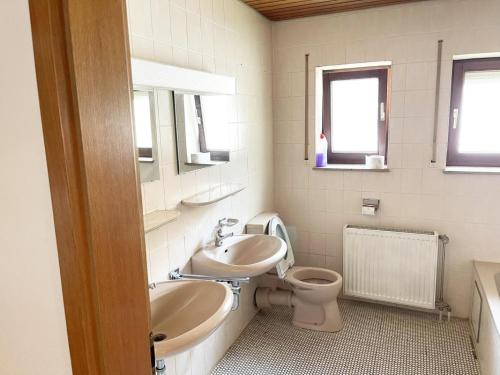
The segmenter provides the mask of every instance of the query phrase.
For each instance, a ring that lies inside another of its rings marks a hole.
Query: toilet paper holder
[[[362,213],[364,214],[373,215],[379,209],[380,201],[379,199],[364,198],[362,204]]]

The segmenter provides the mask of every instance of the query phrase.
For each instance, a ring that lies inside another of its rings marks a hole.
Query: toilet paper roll
[[[208,152],[199,152],[197,153],[192,153],[191,156],[191,163],[200,164],[206,164],[210,163],[211,159],[210,158],[210,153]]]
[[[374,216],[375,215],[376,209],[375,207],[367,206],[362,206],[362,215]]]
[[[366,167],[370,169],[383,169],[384,167],[384,160],[385,160],[384,156],[376,155],[366,155],[365,160]]]

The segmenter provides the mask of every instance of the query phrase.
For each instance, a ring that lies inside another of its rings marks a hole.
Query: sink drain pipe
[[[165,375],[166,373],[166,367],[165,360],[163,359],[158,359],[160,360],[156,360],[155,373],[155,375]]]
[[[151,356],[152,364],[152,375],[166,375],[166,369],[165,358],[157,359],[155,354],[154,343],[160,342],[166,340],[167,338],[166,334],[162,333],[158,333],[154,334],[150,334]]]
[[[231,291],[232,291],[233,295],[233,301],[231,310],[234,311],[238,309],[240,304],[240,297],[241,289],[240,282],[238,281],[230,281],[229,283]]]
[[[292,291],[286,290],[274,290],[270,288],[260,287],[256,289],[255,296],[255,303],[258,308],[270,308],[273,306],[283,306],[294,307],[295,303],[295,297]]]

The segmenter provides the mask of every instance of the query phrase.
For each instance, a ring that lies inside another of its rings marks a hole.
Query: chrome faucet
[[[231,227],[237,224],[239,221],[238,219],[228,218],[230,219],[223,218],[218,221],[218,225],[216,227],[215,244],[216,248],[222,246],[223,242],[224,239],[234,235],[234,233],[232,232],[225,235],[222,234],[222,231],[223,227]]]
[[[171,281],[190,280],[208,280],[228,284],[233,294],[232,311],[237,310],[239,306],[239,298],[241,290],[240,283],[249,283],[250,279],[249,277],[232,277],[212,276],[202,275],[188,274],[184,274],[180,272],[179,267],[169,273],[169,278]],[[165,282],[154,283],[153,289],[159,284],[164,283]]]

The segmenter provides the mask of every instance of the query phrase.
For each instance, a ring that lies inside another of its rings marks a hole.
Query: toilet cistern
[[[231,227],[237,224],[239,221],[238,219],[230,218],[229,219],[223,218],[218,221],[218,225],[216,227],[215,244],[216,248],[222,246],[223,242],[224,239],[233,236],[234,234],[233,232],[223,235],[222,232],[223,227]]]

